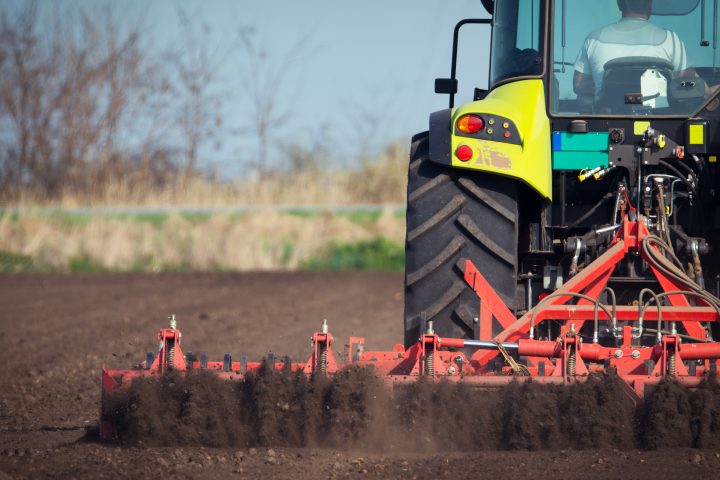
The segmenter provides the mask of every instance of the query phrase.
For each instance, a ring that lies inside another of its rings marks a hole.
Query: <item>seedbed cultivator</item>
[[[610,247],[589,265],[519,318],[511,312],[469,259],[465,261],[465,280],[479,296],[480,314],[475,321],[475,339],[442,338],[433,331],[432,322],[427,322],[417,343],[407,348],[398,343],[391,351],[364,351],[364,337],[351,337],[345,346],[347,361],[341,361],[336,353],[335,342],[326,322],[312,337],[313,352],[305,363],[292,363],[288,357],[276,358],[271,354],[261,362],[225,355],[223,361],[212,361],[182,352],[180,331],[173,316],[168,327],[158,331],[159,350],[133,370],[102,370],[103,412],[100,435],[106,439],[113,435],[116,427],[105,413],[109,397],[124,393],[135,378],[163,375],[170,371],[208,370],[229,381],[242,381],[245,375],[258,370],[264,363],[272,368],[312,375],[332,375],[350,365],[370,367],[390,385],[410,383],[422,378],[460,382],[481,388],[498,388],[515,381],[564,384],[586,380],[592,372],[615,371],[635,400],[642,400],[647,385],[653,385],[670,376],[689,388],[697,387],[704,377],[715,375],[720,354],[720,343],[713,340],[711,326],[720,320],[720,307],[716,298],[701,289],[662,254],[663,240],[650,234],[642,215],[635,222],[624,216]],[[607,283],[618,262],[629,255],[640,256],[653,272],[661,291],[643,289],[635,305],[617,305]],[[505,329],[493,338],[490,332],[493,318]]]

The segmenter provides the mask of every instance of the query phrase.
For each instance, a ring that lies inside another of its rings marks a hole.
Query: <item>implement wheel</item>
[[[409,346],[417,342],[427,321],[433,322],[435,332],[441,336],[465,338],[473,338],[474,330],[473,319],[479,316],[479,298],[464,280],[464,259],[470,259],[512,311],[515,309],[518,231],[518,187],[514,180],[497,175],[459,170],[432,163],[428,153],[428,131],[414,136],[412,140],[408,180],[405,282],[405,345]],[[493,335],[500,332],[499,324],[494,324]]]

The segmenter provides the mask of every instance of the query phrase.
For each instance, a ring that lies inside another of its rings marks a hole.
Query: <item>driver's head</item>
[[[624,16],[628,15],[643,16],[649,18],[652,10],[652,0],[617,0],[618,6],[622,12]]]

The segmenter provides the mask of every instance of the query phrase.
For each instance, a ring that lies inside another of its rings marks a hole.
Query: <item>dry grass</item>
[[[405,204],[407,169],[407,151],[403,146],[390,146],[375,159],[346,170],[333,169],[268,175],[262,178],[220,182],[196,177],[159,187],[151,185],[140,177],[126,176],[120,181],[110,181],[90,192],[66,192],[52,199],[26,191],[19,200],[4,203],[10,209],[0,213],[0,271],[37,270],[92,270],[103,269],[123,271],[210,270],[264,270],[295,269],[325,253],[328,245],[351,244],[384,239],[401,246],[404,238],[404,219],[395,206]],[[373,210],[332,213],[332,208],[358,204],[379,206],[382,210],[379,215]],[[162,211],[177,209],[244,213],[155,214],[152,207]],[[141,207],[124,209],[132,214],[124,215],[108,214],[117,207]],[[78,208],[97,208],[95,213],[66,212]],[[307,206],[321,207],[317,209],[302,209]]]
[[[329,242],[361,242],[383,237],[400,244],[404,237],[404,219],[395,210],[385,209],[371,221],[359,221],[346,215],[327,213],[297,215],[272,211],[257,211],[240,215],[214,214],[202,219],[189,219],[173,213],[160,221],[143,221],[133,217],[119,218],[97,215],[72,219],[37,213],[25,213],[17,217],[6,215],[0,220],[0,251],[31,258],[33,263],[45,269],[69,270],[74,262],[84,262],[102,269],[117,270],[163,271],[176,269],[191,270],[264,270],[295,269],[303,262],[318,255]]]
[[[283,205],[311,205],[334,206],[361,204],[402,204],[405,200],[408,156],[406,147],[399,145],[391,145],[376,158],[349,169],[321,169],[317,171],[301,171],[289,173],[273,173],[258,179],[241,178],[230,181],[215,181],[199,176],[170,183],[161,186],[149,184],[143,178],[131,175],[107,182],[94,188],[92,192],[80,192],[69,189],[54,198],[48,198],[40,192],[24,191],[19,199],[0,201],[0,206],[4,205],[19,208],[42,207],[58,208],[136,206],[185,206],[208,207]]]

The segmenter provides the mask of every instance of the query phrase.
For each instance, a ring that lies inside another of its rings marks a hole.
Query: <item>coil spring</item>
[[[675,352],[670,352],[668,358],[668,373],[673,376],[676,375],[677,369]]]
[[[166,355],[167,363],[169,367],[173,367],[174,365],[175,348],[175,344],[174,340],[168,340],[166,346]]]
[[[425,374],[431,376],[435,374],[434,367],[434,351],[430,350],[426,355],[425,362]]]
[[[576,372],[576,351],[574,346],[570,346],[567,361],[567,372],[568,376],[575,376]]]
[[[318,364],[320,373],[325,374],[327,373],[327,361],[328,355],[327,348],[325,343],[321,343],[318,345],[319,353],[319,360]]]

